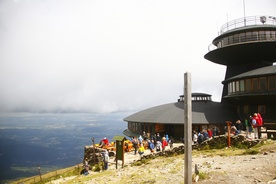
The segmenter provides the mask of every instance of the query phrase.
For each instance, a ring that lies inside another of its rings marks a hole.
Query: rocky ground
[[[268,140],[265,145],[259,148],[259,153],[255,155],[241,155],[239,156],[235,154],[239,150],[232,148],[220,150],[220,152],[213,150],[205,152],[193,151],[192,161],[193,169],[193,174],[195,165],[198,164],[199,172],[199,179],[197,183],[222,183],[226,184],[241,183],[246,184],[257,183],[261,184],[268,183],[276,183],[276,141]],[[112,160],[109,165],[110,165],[108,170],[100,173],[92,172],[86,176],[83,175],[64,178],[50,182],[51,183],[91,183],[95,184],[116,183],[116,184],[123,183],[157,183],[164,184],[169,182],[176,183],[184,183],[184,156],[183,154],[173,157],[162,157],[156,158],[139,166],[134,166],[131,164],[135,160],[139,160],[139,155],[134,155],[133,152],[125,154],[125,163],[123,169],[120,164],[116,170],[115,164]],[[150,154],[148,150],[145,154]]]

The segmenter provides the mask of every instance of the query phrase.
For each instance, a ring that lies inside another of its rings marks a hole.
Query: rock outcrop
[[[258,144],[261,140],[259,139],[250,139],[246,138],[246,136],[242,134],[237,134],[239,135],[231,135],[230,138],[230,145],[231,147],[244,148],[250,148]],[[215,136],[212,138],[204,141],[199,145],[197,146],[200,148],[208,147],[210,149],[219,149],[223,148],[228,147],[228,136],[224,135],[219,135],[221,136]]]

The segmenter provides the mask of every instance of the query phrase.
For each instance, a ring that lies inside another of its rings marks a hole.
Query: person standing
[[[157,133],[156,140],[156,141],[160,141],[161,143],[161,137],[159,133]]]
[[[197,141],[199,145],[204,141],[204,137],[201,131],[200,133],[199,131]]]
[[[246,129],[246,137],[249,138],[251,137],[251,134],[252,130],[251,125],[247,119],[247,117],[244,121],[244,122]],[[250,130],[251,127],[251,132]]]
[[[220,135],[219,134],[219,129],[215,126],[213,126],[213,132],[212,130],[213,134],[213,137],[216,136]]]
[[[249,129],[249,133],[250,139],[252,137],[251,134],[252,136],[253,127],[251,121],[248,121]]]
[[[171,135],[169,141],[170,149],[174,148],[173,147],[173,145],[174,141]]]
[[[260,129],[263,124],[263,120],[261,115],[258,113],[254,113],[253,117],[250,116],[250,117],[252,120],[252,125],[254,129],[254,135],[255,139],[259,139],[260,137],[259,138],[259,133]]]
[[[107,138],[105,137],[100,141],[100,145],[99,146],[101,147],[108,146],[109,142]]]
[[[163,137],[162,140],[162,151],[164,152],[166,148],[166,147],[168,144],[165,137]]]
[[[138,139],[139,140],[139,144],[142,144],[143,141],[143,137],[140,135]]]
[[[207,131],[207,130],[204,129],[202,132],[204,139],[204,141],[209,139],[209,135]]]
[[[167,143],[169,142],[169,137],[167,133],[165,136]]]
[[[155,148],[154,144],[154,140],[151,140],[149,143],[149,148],[152,154],[154,151],[154,146]]]
[[[209,127],[207,130],[208,136],[209,138],[213,137],[213,133],[211,129]]]
[[[134,155],[136,155],[138,146],[138,141],[136,137],[133,137],[132,142],[134,149]]]
[[[254,138],[256,139],[260,138],[258,136],[258,118],[256,113],[254,113],[253,118],[251,115],[250,117],[252,120],[252,124],[254,131]]]
[[[159,141],[157,141],[156,146],[156,150],[157,152],[161,151],[162,143]]]
[[[193,134],[193,144],[197,144],[198,140],[198,137],[197,132],[194,131]]]
[[[236,127],[238,134],[240,134],[242,130],[242,124],[240,120],[237,120],[236,123]]]
[[[140,144],[138,151],[138,152],[140,156],[140,158],[141,160],[143,153],[144,155],[145,149],[144,147],[143,144]]]
[[[103,152],[103,158],[104,170],[107,170],[108,169],[109,155],[108,151],[106,150],[107,151]]]

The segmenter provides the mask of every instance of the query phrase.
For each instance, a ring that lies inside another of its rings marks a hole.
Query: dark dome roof
[[[152,123],[173,124],[184,124],[184,102],[177,102],[175,103],[171,103],[158,106],[147,109],[144,110],[129,116],[123,120],[129,122]],[[206,102],[202,101],[196,101],[192,103],[192,124],[223,124],[227,121],[236,121],[238,117],[235,109],[217,102],[209,101]]]

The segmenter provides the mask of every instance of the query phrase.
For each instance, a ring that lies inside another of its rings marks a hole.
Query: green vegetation
[[[208,173],[204,172],[199,172],[198,177],[199,180],[209,179],[210,177]],[[197,175],[195,174],[192,175],[192,179],[194,182]]]
[[[11,183],[22,183],[26,184],[37,183],[45,183],[54,180],[64,177],[74,176],[79,175],[80,172],[82,168],[81,168],[78,166],[74,166],[72,167],[66,168],[54,171],[41,175],[41,179],[40,176],[36,176],[23,179],[18,180]],[[42,178],[42,182],[41,180]]]
[[[208,173],[204,172],[200,172],[199,175],[199,179],[203,180],[204,179],[208,179],[209,178]]]
[[[136,161],[131,164],[131,166],[140,166],[144,164],[149,164],[152,159],[148,159],[142,158],[144,159],[138,160]]]

